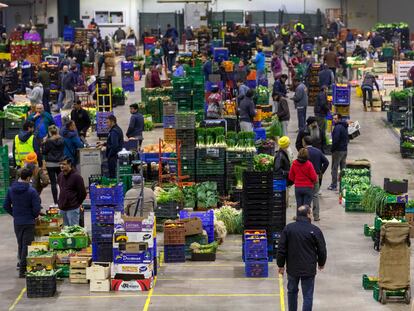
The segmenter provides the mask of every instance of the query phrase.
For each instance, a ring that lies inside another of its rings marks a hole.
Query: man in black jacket
[[[274,112],[278,117],[279,121],[281,122],[283,133],[283,135],[287,136],[288,134],[288,125],[290,118],[290,113],[289,106],[286,99],[280,94],[276,94],[273,96],[274,102]]]
[[[338,173],[338,166],[341,172],[345,168],[346,164],[347,153],[347,149],[349,141],[348,130],[348,124],[346,121],[342,121],[342,117],[340,114],[334,114],[333,119],[334,128],[332,134],[332,145],[331,149],[332,153],[332,180],[331,184],[328,188],[328,190],[337,191]]]
[[[314,109],[315,118],[316,118],[318,126],[323,131],[321,132],[326,133],[326,118],[328,114],[329,110],[327,95],[328,87],[326,86],[322,86],[320,91],[318,94],[316,102]]]
[[[303,297],[303,310],[312,310],[314,286],[317,265],[321,271],[324,267],[326,262],[327,256],[326,244],[321,230],[316,226],[311,224],[312,212],[310,206],[302,206],[298,208],[296,222],[288,224],[282,232],[277,255],[277,264],[279,268],[279,273],[284,274],[286,263],[288,278],[288,300],[289,310],[297,310],[298,286],[301,281]]]
[[[142,114],[138,112],[138,104],[134,103],[135,104],[130,105],[130,110],[131,116],[128,128],[126,133],[126,137],[130,139],[134,139],[138,140],[138,146],[140,149],[143,140],[144,122],[144,118]]]
[[[311,136],[312,140],[312,147],[313,145],[316,149],[317,148],[323,152],[326,141],[325,133],[319,128],[316,118],[313,116],[311,116],[306,119],[307,126],[299,130],[295,145],[297,150],[298,151],[304,147],[303,144],[303,138],[306,136]]]
[[[109,178],[116,178],[117,158],[117,154],[122,150],[124,142],[123,137],[123,132],[121,128],[117,124],[117,120],[115,116],[111,115],[107,117],[107,125],[110,129],[107,141],[104,145],[106,146],[106,156],[108,160]]]
[[[89,115],[86,110],[83,109],[81,105],[81,101],[77,100],[74,105],[74,107],[72,111],[71,112],[71,118],[75,123],[78,132],[81,139],[85,144],[86,142],[86,134],[88,130],[91,125],[91,121]]]

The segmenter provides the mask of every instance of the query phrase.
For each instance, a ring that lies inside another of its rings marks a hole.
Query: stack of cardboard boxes
[[[93,263],[90,267],[86,268],[86,279],[90,281],[90,292],[110,292],[110,263]]]

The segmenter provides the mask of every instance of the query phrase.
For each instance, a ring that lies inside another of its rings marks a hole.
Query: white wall
[[[379,14],[378,19],[379,22],[389,23],[396,22],[407,22],[409,25],[412,33],[414,30],[414,17],[413,13],[414,9],[414,2],[406,0],[393,0],[391,1],[379,0],[379,4],[378,11]]]
[[[48,26],[45,30],[44,35],[45,39],[53,39],[58,38],[58,0],[47,0],[47,14],[46,18],[45,23]],[[49,17],[53,17],[54,19],[53,23],[49,24],[48,21]]]
[[[8,8],[3,9],[4,23],[8,32],[12,31],[17,25],[19,23],[28,24],[29,20],[32,15],[32,9],[30,5],[17,5],[9,4]]]
[[[139,4],[142,0],[80,0],[80,16],[90,16],[92,19],[94,16],[94,12],[102,10],[115,11],[124,11],[124,22],[125,26],[123,26],[124,30],[130,26],[137,33],[138,23],[137,12],[139,9]],[[100,26],[102,36],[113,34],[119,26]],[[89,23],[90,19],[84,19],[83,21],[86,27]]]
[[[348,0],[346,9],[348,26],[350,28],[354,28],[366,31],[370,30],[374,26],[377,21],[378,16],[377,15],[377,0],[366,0],[361,2],[361,0]]]

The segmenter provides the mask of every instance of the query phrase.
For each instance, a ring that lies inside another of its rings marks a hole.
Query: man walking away
[[[62,172],[58,175],[58,184],[60,189],[58,203],[59,208],[64,220],[64,225],[67,226],[79,225],[80,215],[80,208],[82,204],[86,197],[86,192],[84,183],[83,179],[73,167],[72,161],[69,157],[65,157],[63,161],[60,162],[60,168]]]
[[[333,45],[332,44],[329,48],[329,52],[325,55],[324,59],[325,63],[329,69],[333,71],[334,76],[336,76],[336,71],[339,61],[338,63],[338,58]]]
[[[289,311],[297,311],[297,301],[299,288],[299,282],[301,282],[303,298],[303,311],[312,311],[314,287],[316,271],[316,265],[318,265],[319,270],[323,270],[327,259],[327,253],[325,240],[323,234],[319,228],[311,223],[312,213],[310,206],[300,206],[297,213],[296,222],[288,224],[282,232],[277,255],[277,264],[279,268],[279,273],[284,275],[285,263],[287,267],[288,283],[288,303]]]
[[[328,89],[327,86],[322,86],[320,91],[318,94],[314,109],[314,112],[317,123],[323,134],[326,135],[326,118],[329,112],[329,108],[328,104],[327,93]]]
[[[144,123],[144,118],[142,114],[138,112],[138,104],[134,104],[130,105],[130,111],[131,115],[129,125],[127,130],[126,135],[128,139],[134,139],[138,140],[138,148],[140,148],[142,144],[143,139]]]
[[[290,118],[290,113],[289,106],[286,99],[282,97],[282,95],[278,93],[278,94],[274,95],[273,100],[274,98],[273,113],[273,114],[277,115],[278,118],[281,123],[283,132],[283,135],[286,136],[288,135],[288,125]]]
[[[49,103],[50,97],[50,87],[51,81],[49,72],[46,69],[46,65],[42,65],[41,69],[38,73],[38,79],[41,84],[42,84],[43,88],[43,96],[42,101],[44,108],[44,110],[50,113],[51,112]]]
[[[84,142],[82,143],[86,144],[86,135],[88,130],[91,125],[91,120],[87,111],[82,108],[81,101],[77,100],[74,105],[74,109],[71,112],[71,120],[75,122],[76,128],[78,132],[80,139]]]
[[[14,218],[14,229],[17,241],[18,247],[19,271],[19,278],[24,278],[26,271],[26,258],[28,254],[28,246],[34,241],[35,219],[39,216],[41,209],[40,198],[35,189],[30,186],[30,184],[32,173],[29,169],[23,168],[20,173],[20,179],[12,184],[7,193],[6,199],[3,206],[6,211]]]
[[[348,124],[346,121],[342,121],[342,116],[339,114],[335,114],[333,117],[334,128],[332,134],[332,148],[331,146],[332,154],[332,182],[328,189],[328,190],[337,191],[338,173],[338,165],[341,171],[345,168],[346,164],[347,153],[347,149],[349,141],[348,132]]]
[[[300,79],[296,78],[295,78],[293,83],[295,88],[295,94],[293,98],[291,99],[294,101],[295,107],[297,110],[298,124],[298,128],[299,130],[305,127],[306,113],[307,108],[308,104],[308,97],[307,90],[305,84],[300,81]]]
[[[142,209],[143,217],[148,217],[149,213],[151,213],[156,209],[157,205],[154,192],[151,188],[145,187],[144,186],[142,194],[142,178],[139,176],[133,176],[132,181],[132,188],[127,191],[125,195],[124,204],[124,210],[126,215],[131,216],[141,216],[138,208],[142,206],[139,201],[142,195],[143,196]]]
[[[249,89],[246,94],[240,101],[240,103],[238,109],[240,121],[240,125],[241,131],[246,132],[253,132],[253,120],[256,114],[255,106],[253,101],[254,91],[250,89]]]
[[[309,156],[309,160],[312,164],[318,177],[318,181],[320,181],[315,183],[313,195],[313,211],[314,221],[320,221],[319,195],[319,191],[322,180],[323,175],[326,171],[329,166],[329,161],[322,152],[318,149],[312,146],[312,139],[309,135],[303,138],[303,145],[308,151]]]

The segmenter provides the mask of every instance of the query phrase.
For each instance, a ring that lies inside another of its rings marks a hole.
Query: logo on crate
[[[142,266],[138,269],[140,270],[138,271],[142,273],[147,271],[148,269],[148,267],[146,266]]]
[[[126,282],[122,283],[121,287],[124,289],[135,289],[140,290],[141,288],[141,286],[137,283],[124,283]]]
[[[145,234],[143,237],[143,241],[150,240],[152,239],[152,235],[150,234]]]

